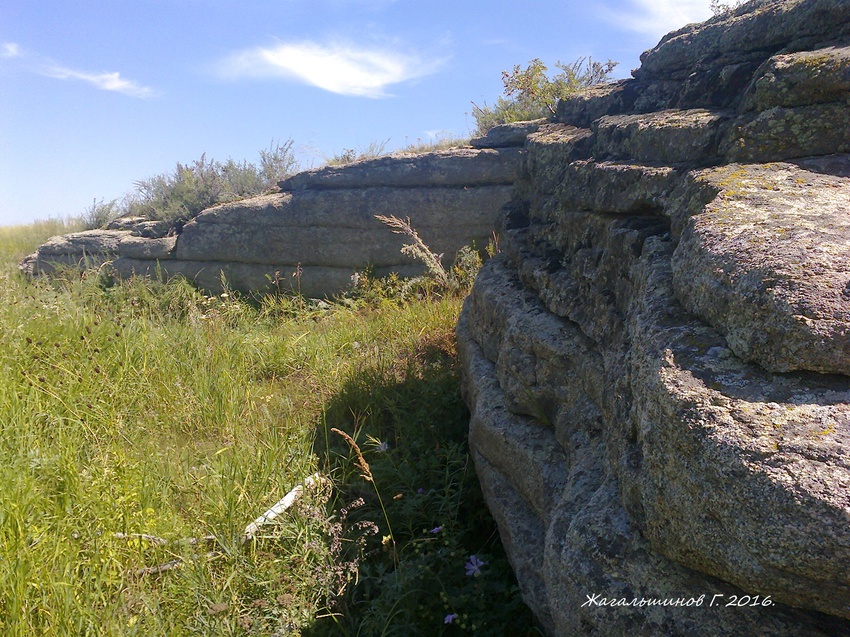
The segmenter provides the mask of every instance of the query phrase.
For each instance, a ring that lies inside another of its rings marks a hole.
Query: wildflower
[[[445,616],[444,620],[444,624],[452,624],[455,619],[457,618],[457,614],[452,613]]]
[[[419,487],[416,492],[417,494],[421,494],[420,495],[425,493],[425,489],[421,487]]]
[[[443,529],[443,527],[441,526],[436,526],[429,531],[429,533],[434,534],[440,533]]]
[[[377,451],[382,453],[387,451],[389,450],[389,446],[387,442],[386,441],[382,441],[377,445],[376,449]]]
[[[478,558],[476,555],[471,555],[465,566],[467,576],[476,576],[480,575],[481,571],[481,567],[487,563]]]

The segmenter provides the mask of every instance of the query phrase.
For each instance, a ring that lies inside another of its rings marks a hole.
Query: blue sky
[[[501,71],[539,56],[551,69],[558,60],[570,62],[582,56],[619,61],[615,77],[625,77],[639,65],[639,55],[672,29],[710,17],[709,0],[490,1],[465,0],[148,0],[130,1],[6,0],[0,4],[0,226],[79,214],[95,200],[119,198],[132,189],[134,181],[172,170],[177,162],[189,163],[205,152],[208,158],[257,161],[260,150],[279,140],[292,138],[303,166],[317,165],[345,148],[361,149],[380,141],[390,150],[437,135],[466,136],[473,126],[472,103],[492,103],[502,92]]]

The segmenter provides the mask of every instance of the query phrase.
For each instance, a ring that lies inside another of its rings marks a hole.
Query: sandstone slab
[[[547,120],[544,118],[534,120],[509,123],[495,126],[489,130],[483,136],[471,139],[469,144],[474,148],[500,148],[519,147],[523,146],[528,135],[537,131]]]
[[[596,138],[594,148],[596,157],[618,159],[626,158],[638,162],[661,162],[669,164],[685,163],[693,165],[710,164],[718,159],[718,138],[730,114],[702,109],[693,109],[684,111],[670,110],[647,114],[602,116],[594,124]]]
[[[788,108],[776,107],[737,119],[721,144],[721,151],[729,162],[770,162],[810,156],[850,152],[850,94],[845,101]]]
[[[850,179],[806,170],[790,164],[731,166],[701,172],[692,179],[716,188],[716,197],[687,221],[673,260],[673,276],[678,298],[690,311],[718,329],[738,357],[761,364],[767,371],[784,372],[803,369],[827,373],[850,374],[850,183]]]
[[[743,95],[739,107],[739,111],[762,111],[777,107],[786,108],[841,101],[850,93],[850,47],[832,46],[816,50],[777,55],[771,58],[758,69],[752,82]]]
[[[517,174],[521,152],[520,148],[488,149],[459,148],[420,154],[399,154],[364,160],[341,166],[327,166],[302,172],[280,182],[281,189],[285,191],[364,188],[373,187],[419,188],[426,187],[456,187],[512,184]]]
[[[451,260],[461,247],[475,241],[481,246],[485,245],[494,228],[494,219],[502,205],[510,199],[510,186],[486,186],[470,188],[372,188],[320,191],[299,191],[255,198],[209,209],[185,226],[177,244],[175,257],[182,260],[209,260],[245,263],[300,263],[304,266],[349,267],[353,271],[371,264],[378,267],[411,262],[409,258],[399,254],[406,238],[392,232],[388,227],[375,219],[375,215],[409,217],[412,225],[433,251]]]

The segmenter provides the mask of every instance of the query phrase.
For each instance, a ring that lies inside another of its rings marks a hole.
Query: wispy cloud
[[[69,79],[83,81],[98,89],[117,92],[134,98],[148,98],[155,95],[155,91],[148,87],[142,86],[135,82],[121,77],[119,72],[88,73],[56,65],[42,70],[43,75],[57,79],[65,80]]]
[[[631,9],[613,11],[610,7],[602,6],[603,10],[608,14],[609,20],[624,29],[638,32],[649,36],[660,37],[689,23],[699,22],[711,17],[710,0],[628,0]]]
[[[23,51],[17,43],[5,42],[0,50],[0,57],[7,59],[17,59],[21,61],[24,69],[36,74],[60,80],[75,80],[84,82],[100,90],[110,91],[136,98],[147,98],[155,96],[157,92],[151,88],[143,86],[136,82],[122,77],[119,72],[92,72],[73,69],[58,63],[51,58],[35,53]]]
[[[443,60],[425,60],[417,55],[377,48],[366,48],[344,43],[319,44],[312,42],[296,42],[292,43],[281,43],[268,47],[258,47],[237,52],[223,60],[218,66],[219,75],[230,78],[280,78],[300,81],[337,94],[375,98],[387,97],[385,87],[433,73],[442,64]]]
[[[0,52],[0,57],[7,59],[15,58],[21,56],[20,47],[15,43],[7,42],[2,44],[2,52]]]

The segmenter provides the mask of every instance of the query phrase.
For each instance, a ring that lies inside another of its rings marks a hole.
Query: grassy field
[[[463,294],[422,293],[403,300],[393,282],[329,304],[282,298],[249,301],[232,295],[206,296],[184,282],[114,281],[105,269],[30,282],[17,274],[15,262],[51,234],[75,229],[68,221],[0,229],[0,462],[0,634],[10,636],[53,635],[539,635],[521,601],[478,486],[466,446],[468,415],[459,395],[453,331]],[[289,509],[245,541],[245,526],[317,471],[320,479]]]

